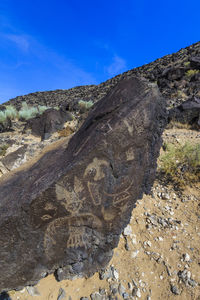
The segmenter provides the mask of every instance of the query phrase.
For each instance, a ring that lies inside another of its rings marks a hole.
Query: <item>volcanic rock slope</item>
[[[167,107],[170,108],[179,104],[188,98],[192,96],[200,97],[200,73],[198,72],[200,68],[200,41],[188,47],[184,48],[177,52],[160,58],[155,61],[140,67],[130,70],[108,80],[98,85],[94,85],[80,86],[66,90],[58,90],[43,92],[38,92],[14,98],[7,102],[6,104],[12,104],[19,108],[22,101],[26,101],[29,105],[36,105],[59,106],[63,104],[69,103],[73,100],[83,100],[96,102],[106,95],[121,79],[140,75],[152,82],[157,83],[161,93],[167,100]]]

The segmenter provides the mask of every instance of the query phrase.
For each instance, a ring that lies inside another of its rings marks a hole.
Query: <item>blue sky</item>
[[[132,0],[110,0],[105,1],[73,0],[0,0],[0,103],[18,95],[26,94],[30,92],[70,88],[78,85],[97,84],[125,71],[152,61],[158,58],[176,51],[200,40],[200,23],[199,18],[200,2],[196,0],[187,1],[171,0],[166,1]]]

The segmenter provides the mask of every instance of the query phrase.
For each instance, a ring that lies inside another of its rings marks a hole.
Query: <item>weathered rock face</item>
[[[57,271],[58,279],[92,275],[95,271],[105,266],[112,256],[112,249],[117,246],[120,234],[129,221],[132,209],[137,199],[141,197],[143,192],[148,192],[153,182],[156,165],[156,161],[161,144],[161,135],[165,122],[165,112],[163,108],[163,101],[156,87],[145,80],[133,78],[119,82],[113,90],[104,98],[98,102],[80,129],[71,139],[68,144],[65,140],[49,150],[35,162],[17,170],[0,181],[0,267],[3,271],[0,275],[0,291],[7,290],[33,284],[48,272]]]
[[[200,99],[195,97],[189,99],[179,106],[169,111],[169,121],[173,120],[184,124],[197,125],[195,126],[200,127]]]
[[[42,140],[49,138],[50,135],[55,132],[63,128],[64,123],[67,121],[71,121],[72,117],[70,113],[62,110],[63,109],[58,110],[52,109],[47,109],[43,114],[32,119],[28,120],[24,130],[25,132],[27,129],[31,129],[32,134],[37,136],[41,136]]]

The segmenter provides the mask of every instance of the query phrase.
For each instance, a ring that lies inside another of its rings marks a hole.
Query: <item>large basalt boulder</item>
[[[189,59],[191,67],[196,68],[194,69],[199,69],[200,71],[200,55],[198,56],[194,56]]]
[[[29,129],[31,129],[31,132],[33,135],[40,136],[42,140],[47,139],[51,136],[51,134],[63,128],[64,123],[67,121],[71,121],[72,119],[72,115],[68,112],[63,109],[58,110],[54,109],[48,109],[41,115],[27,121],[27,124],[25,125],[24,132],[25,132]]]
[[[108,263],[112,255],[112,249],[117,246],[121,232],[128,223],[137,199],[142,198],[142,193],[150,190],[154,177],[156,166],[156,161],[161,144],[161,136],[165,123],[165,111],[163,107],[164,103],[156,86],[148,83],[145,79],[133,78],[119,82],[108,95],[97,103],[80,129],[69,141],[63,140],[53,145],[44,154],[27,165],[21,167],[0,181],[0,282],[0,291],[18,288],[36,283],[42,277],[57,270],[58,279],[80,276],[89,276]]]
[[[192,97],[177,107],[170,110],[169,113],[169,122],[171,121],[175,121],[184,124],[194,125],[200,128],[200,99],[196,97]]]
[[[12,129],[12,122],[8,117],[4,122],[0,123],[0,133],[7,132],[7,131],[11,131]]]

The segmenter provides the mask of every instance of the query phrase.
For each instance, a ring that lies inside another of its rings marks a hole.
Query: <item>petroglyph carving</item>
[[[94,180],[97,181],[102,179],[106,176],[105,175],[103,171],[102,166],[109,166],[109,163],[107,161],[103,160],[101,160],[95,157],[92,162],[88,165],[84,173],[84,177],[91,172],[91,171],[96,170],[96,175],[95,173]]]
[[[111,198],[114,206],[118,206],[119,205],[125,200],[126,200],[130,199],[131,195],[129,191],[129,190],[131,187],[133,183],[133,181],[125,190],[118,193],[116,193],[110,194],[104,191],[104,193],[107,197]]]
[[[87,237],[86,232],[86,228],[94,229],[98,229],[102,227],[102,223],[99,218],[90,213],[86,213],[79,216],[65,217],[56,219],[49,224],[46,230],[44,238],[44,247],[46,255],[49,259],[53,256],[54,248],[56,244],[57,231],[62,235],[62,241],[64,244],[63,251],[67,248],[74,248],[83,247],[87,248],[91,247],[91,244]]]
[[[84,240],[85,228],[81,227],[69,227],[69,237],[67,243],[67,247],[70,248],[86,247],[86,244]]]
[[[52,218],[53,217],[47,214],[44,215],[40,218],[43,220],[47,220]]]
[[[104,134],[106,134],[112,131],[113,129],[111,126],[109,121],[106,122],[106,123],[101,126],[101,130],[102,128],[104,130]]]
[[[127,161],[129,161],[134,160],[135,156],[134,152],[132,148],[130,148],[126,151],[126,155]]]
[[[101,196],[99,190],[99,184],[90,182],[88,182],[88,189],[94,204],[95,205],[100,205],[101,203]]]
[[[80,180],[75,176],[74,181],[74,188],[70,188],[72,189],[70,191],[65,188],[64,186],[60,184],[56,184],[56,191],[57,199],[60,201],[67,211],[68,211],[73,215],[78,213],[80,209],[85,198],[82,198],[81,200],[81,194],[84,189],[84,188]]]
[[[134,130],[133,125],[132,127],[126,118],[124,121],[123,121],[128,130],[129,133],[132,137],[133,135]]]
[[[45,205],[44,209],[47,210],[55,210],[55,208],[52,203],[47,202]]]

